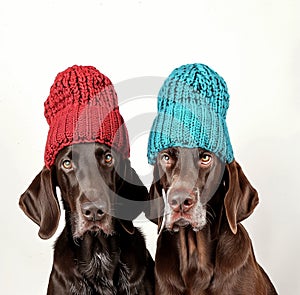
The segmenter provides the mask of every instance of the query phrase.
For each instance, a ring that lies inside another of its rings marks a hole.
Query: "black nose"
[[[169,203],[172,210],[176,212],[186,212],[190,210],[194,205],[195,204],[195,200],[192,196],[187,193],[183,192],[176,192],[169,197]]]
[[[85,202],[81,204],[81,208],[83,216],[89,221],[100,221],[103,217],[105,214],[105,206],[102,204],[98,204],[95,202]]]

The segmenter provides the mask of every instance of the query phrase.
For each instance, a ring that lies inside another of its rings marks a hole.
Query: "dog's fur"
[[[266,274],[256,261],[252,247],[251,241],[245,229],[240,223],[251,214],[258,203],[258,196],[256,191],[250,184],[239,165],[236,161],[225,165],[213,154],[199,148],[191,149],[178,147],[165,150],[158,155],[154,169],[154,180],[150,190],[150,199],[165,199],[161,208],[153,207],[150,216],[162,216],[155,220],[158,224],[161,232],[158,238],[155,263],[156,289],[155,295],[221,295],[250,295],[271,295],[277,294],[271,282]]]
[[[55,165],[50,170],[44,167],[20,199],[20,206],[27,216],[40,226],[39,236],[44,239],[50,238],[56,231],[60,216],[60,208],[56,194],[56,185],[60,188],[63,204],[65,211],[66,224],[55,244],[54,260],[49,282],[47,294],[52,295],[78,294],[83,295],[112,295],[153,294],[154,284],[154,263],[146,248],[144,239],[140,231],[134,227],[131,220],[137,216],[143,208],[138,206],[122,207],[122,198],[137,201],[145,201],[148,196],[147,190],[142,184],[136,173],[131,167],[128,159],[123,159],[106,145],[95,143],[84,143],[70,146],[61,150],[56,158]],[[130,220],[123,220],[117,217],[122,213],[128,216]]]

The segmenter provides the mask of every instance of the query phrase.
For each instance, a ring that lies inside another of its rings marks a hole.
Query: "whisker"
[[[199,201],[200,199],[200,191],[198,187],[196,188],[197,198]]]
[[[73,240],[76,246],[80,246],[79,243],[79,238],[74,236],[73,234]]]
[[[162,191],[162,196],[164,203],[164,208],[162,213],[161,211],[163,218],[162,222],[158,235],[159,237],[160,235],[164,229],[166,224],[166,218],[168,214],[167,210],[166,212],[167,204],[167,196],[164,189]]]
[[[214,210],[210,204],[206,204],[207,208],[208,208],[207,213],[210,214],[211,217],[215,218],[216,216],[216,214]]]
[[[206,212],[206,221],[210,224],[212,224],[215,218],[216,218],[216,214],[214,210],[210,204],[206,204],[207,209]]]
[[[208,211],[206,211],[206,214],[213,219],[215,218],[215,215]]]
[[[213,221],[214,220],[210,217],[212,216],[207,215],[206,217],[206,221],[210,224],[212,225]]]

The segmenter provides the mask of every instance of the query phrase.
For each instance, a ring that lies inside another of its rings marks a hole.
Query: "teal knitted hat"
[[[226,83],[221,76],[207,66],[202,64],[187,64],[175,69],[164,82],[158,94],[158,112],[151,129],[148,144],[148,162],[154,165],[158,153],[162,150],[172,147],[179,147],[194,148],[199,147],[214,153],[223,161],[229,163],[234,159],[233,152],[226,123],[226,115],[229,104],[229,96]]]

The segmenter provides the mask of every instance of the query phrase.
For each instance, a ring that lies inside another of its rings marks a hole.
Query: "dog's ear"
[[[146,204],[149,198],[148,191],[140,179],[136,171],[132,168],[129,159],[122,160],[122,165],[118,169],[118,181],[115,182],[118,183],[117,194],[120,198],[116,200],[115,209],[116,210],[115,214],[120,214],[116,217],[121,216],[121,217],[125,216],[127,220],[132,220],[136,218],[140,214],[144,211],[146,211]],[[128,228],[128,232],[129,231],[133,230]],[[126,202],[127,199],[130,202]]]
[[[159,168],[157,164],[154,165],[153,174],[153,182],[150,188],[149,195],[150,203],[146,217],[158,225],[158,232],[160,232],[161,228],[163,225],[164,205],[163,194],[163,188],[160,179]]]
[[[239,164],[235,160],[231,163],[226,165],[226,170],[224,174],[224,179],[227,190],[224,201],[226,214],[228,222],[232,232],[236,235],[237,229],[237,224],[248,217],[253,211],[257,205],[259,201],[257,192],[252,186],[244,174]]]
[[[50,170],[44,167],[41,172],[37,175],[26,191],[22,194],[19,201],[19,205],[26,215],[36,223],[40,226],[39,233],[40,238],[47,239],[51,237],[55,232],[58,226],[60,215],[60,209],[58,201],[56,195],[54,179],[53,180],[54,169]]]

